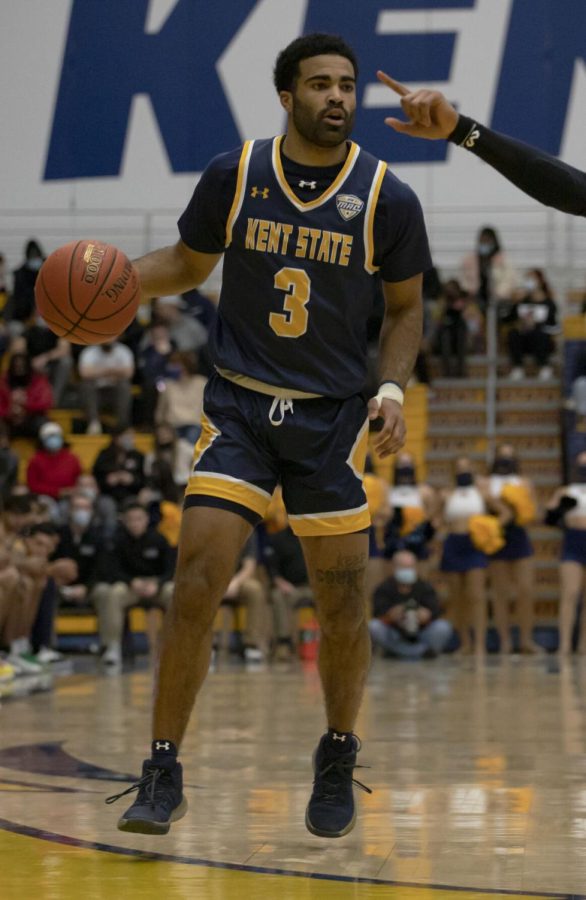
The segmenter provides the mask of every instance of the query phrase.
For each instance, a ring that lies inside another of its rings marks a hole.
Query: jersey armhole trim
[[[384,177],[387,171],[387,164],[383,161],[379,161],[369,194],[364,221],[364,235],[365,257],[364,269],[371,275],[378,271],[380,267],[374,264],[374,217]]]
[[[249,163],[254,141],[251,140],[244,143],[238,167],[237,183],[233,201],[227,221],[226,226],[226,240],[225,247],[228,248],[232,241],[233,228],[241,209],[244,197],[246,187]]]

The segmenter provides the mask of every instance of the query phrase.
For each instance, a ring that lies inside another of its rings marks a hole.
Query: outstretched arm
[[[407,123],[391,117],[384,121],[397,132],[430,140],[447,139],[465,148],[488,163],[524,192],[543,204],[573,215],[586,216],[586,174],[548,154],[529,145],[493,131],[469,118],[458,113],[441,92],[424,89],[413,91],[380,70],[377,74],[380,81],[401,97],[401,106],[408,119]]]

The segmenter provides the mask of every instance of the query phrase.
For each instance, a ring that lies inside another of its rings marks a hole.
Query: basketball
[[[140,300],[140,286],[138,273],[126,255],[114,246],[94,240],[81,240],[64,245],[49,255],[40,270],[35,286],[36,305],[39,313],[53,332],[75,344],[99,344],[112,341],[126,329],[135,316]]]

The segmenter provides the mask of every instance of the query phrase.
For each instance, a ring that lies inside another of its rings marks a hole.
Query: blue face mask
[[[417,580],[417,573],[415,569],[411,568],[399,568],[395,570],[395,579],[401,584],[414,584]]]
[[[43,445],[47,450],[52,451],[56,451],[60,450],[63,446],[63,438],[59,435],[56,434],[47,436],[43,441]]]

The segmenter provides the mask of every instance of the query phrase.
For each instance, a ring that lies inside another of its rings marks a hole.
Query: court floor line
[[[13,822],[0,817],[0,830],[72,847],[110,853],[153,861],[165,862],[225,870],[335,882],[393,887],[461,893],[474,893],[480,896],[501,896],[541,898],[539,900],[586,900],[586,895],[502,889],[476,888],[438,884],[396,881],[363,877],[357,877],[265,867],[233,863],[229,863],[186,856],[142,851],[138,849],[90,841]]]

